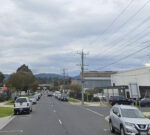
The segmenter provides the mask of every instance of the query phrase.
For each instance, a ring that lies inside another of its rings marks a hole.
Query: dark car
[[[67,96],[67,94],[63,93],[62,92],[60,99],[62,101],[68,101]]]
[[[50,97],[52,97],[53,93],[52,92],[48,92],[47,96]]]
[[[126,97],[122,96],[111,96],[109,100],[109,102],[112,106],[116,104],[122,104],[129,105],[134,103],[133,100],[127,99]]]
[[[143,100],[142,98],[140,102],[139,102],[141,107],[146,107],[146,106],[150,107],[150,98],[143,98]]]

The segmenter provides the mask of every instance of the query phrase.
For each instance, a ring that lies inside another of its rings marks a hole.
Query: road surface
[[[85,107],[81,106],[72,105],[68,103],[59,101],[53,97],[51,97],[43,96],[39,102],[38,103],[38,104],[33,106],[33,112],[29,115],[18,115],[4,128],[0,131],[0,135],[111,135],[109,128],[108,123],[105,119],[105,114],[107,114],[108,114],[108,110],[107,113],[106,112],[103,108],[101,113],[100,109],[97,111],[95,111],[90,108]]]

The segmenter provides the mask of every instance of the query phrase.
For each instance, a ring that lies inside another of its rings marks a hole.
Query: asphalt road
[[[17,115],[15,119],[10,122],[7,126],[0,131],[0,135],[111,135],[108,124],[105,119],[105,116],[102,112],[101,114],[99,109],[98,113],[90,108],[86,108],[82,106],[76,106],[65,102],[61,102],[51,97],[43,96],[42,98],[37,105],[33,106],[33,112],[29,115]],[[104,110],[101,111],[104,112]]]

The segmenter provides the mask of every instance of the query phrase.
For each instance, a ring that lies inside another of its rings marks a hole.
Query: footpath
[[[13,116],[11,116],[0,118],[0,130],[1,130],[15,118],[15,116],[11,115]],[[0,107],[8,107],[13,108],[13,105],[5,105],[10,102],[9,101],[4,102],[0,103]]]

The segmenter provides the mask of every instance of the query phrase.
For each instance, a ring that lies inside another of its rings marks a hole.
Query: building
[[[118,92],[116,93],[119,95],[123,95],[130,98],[137,98],[150,97],[150,67],[142,67],[144,68],[139,68],[125,71],[119,72],[115,74],[111,75],[111,83],[112,87],[107,89],[112,89],[117,88]],[[106,92],[106,89],[105,90]]]
[[[111,86],[111,75],[117,72],[107,71],[100,72],[96,71],[91,71],[89,72],[85,72],[84,75],[84,86],[85,90],[90,89],[96,89],[101,90],[101,87],[107,87]],[[75,84],[81,86],[81,79],[74,79],[76,80],[72,80],[72,84]]]

